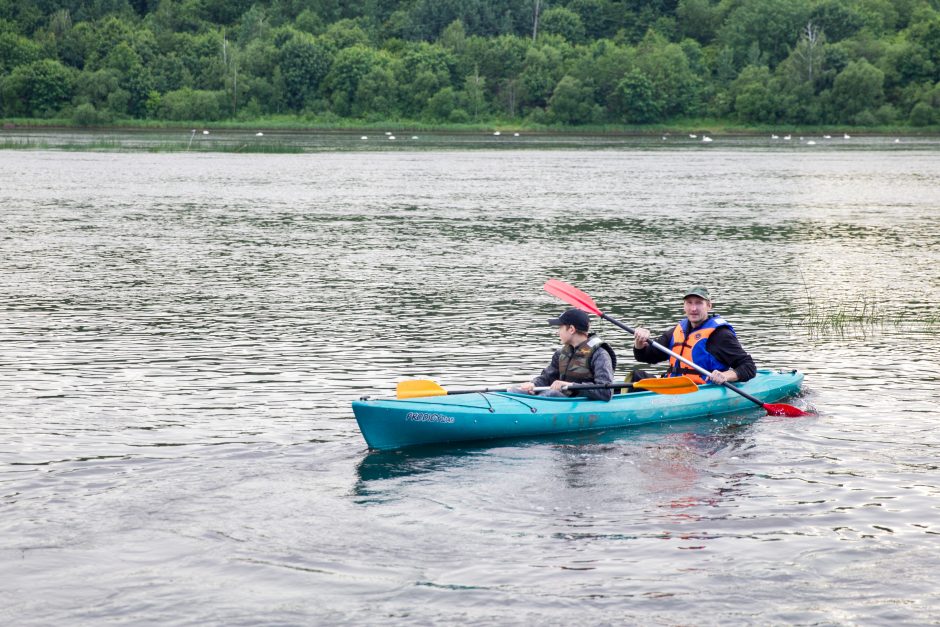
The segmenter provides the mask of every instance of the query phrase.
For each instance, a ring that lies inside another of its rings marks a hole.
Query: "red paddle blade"
[[[594,301],[589,295],[565,282],[555,279],[550,279],[544,284],[543,289],[554,296],[566,302],[583,311],[597,315],[602,317],[602,313],[596,305]]]
[[[763,406],[770,416],[799,417],[811,416],[811,414],[791,405],[785,404],[764,404]]]

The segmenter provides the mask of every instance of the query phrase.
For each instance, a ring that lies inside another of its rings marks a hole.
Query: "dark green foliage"
[[[0,0],[0,115],[65,118],[81,125],[105,124],[120,119],[223,120],[291,113],[322,121],[347,117],[369,121],[400,119],[446,123],[485,122],[494,118],[562,125],[660,123],[704,114],[756,124],[940,125],[940,5],[931,0],[488,0]]]
[[[874,124],[866,118],[864,122],[859,122],[858,116],[865,112],[871,112],[881,105],[884,95],[883,89],[884,79],[884,73],[863,59],[851,63],[836,77],[832,92],[832,99],[834,108],[838,113],[838,117],[841,121],[851,123]]]
[[[73,96],[74,72],[55,60],[44,59],[18,66],[8,75],[0,79],[0,99],[4,116],[26,116],[49,117],[56,113]]]
[[[864,21],[859,13],[851,6],[840,0],[826,0],[816,5],[809,14],[808,19],[821,28],[825,35],[827,40],[834,43],[855,35],[864,25]]]
[[[278,63],[287,93],[286,104],[294,111],[302,111],[307,101],[318,93],[321,83],[329,72],[333,61],[332,46],[306,33],[298,32],[281,47],[278,57]]]
[[[585,124],[600,121],[602,113],[601,109],[593,100],[590,93],[590,89],[582,84],[579,80],[570,76],[565,76],[557,84],[549,101],[548,114],[553,121],[565,124]]]
[[[39,45],[29,39],[11,31],[0,31],[0,74],[7,73],[15,67],[31,63],[39,59],[41,55],[41,49]]]
[[[182,121],[199,120],[214,121],[222,118],[226,103],[226,97],[224,92],[200,90],[193,90],[188,87],[165,94],[161,99],[158,108],[158,115],[164,119]]]
[[[610,98],[611,109],[618,117],[620,121],[631,124],[641,124],[661,121],[664,107],[662,101],[657,96],[654,90],[652,81],[640,71],[635,69],[625,76],[617,85]]]
[[[563,7],[555,7],[547,10],[541,15],[541,32],[545,34],[553,34],[561,36],[570,43],[583,43],[585,36],[585,29],[580,17],[577,13]]]

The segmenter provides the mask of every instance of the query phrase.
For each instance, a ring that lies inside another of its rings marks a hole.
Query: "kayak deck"
[[[759,409],[753,402],[722,386],[702,385],[697,392],[687,394],[661,395],[650,392],[617,394],[608,402],[577,398],[552,398],[505,392],[493,392],[427,397],[404,400],[382,399],[353,401],[352,407],[361,432],[370,449],[387,450],[420,445],[545,435],[626,427],[653,423],[677,421]],[[735,385],[766,403],[778,401],[798,393],[804,376],[798,371],[783,372],[760,370],[753,380]]]

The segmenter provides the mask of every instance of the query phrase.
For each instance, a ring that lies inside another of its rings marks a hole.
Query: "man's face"
[[[693,326],[698,326],[707,320],[708,315],[712,308],[711,302],[700,297],[696,296],[689,296],[684,299],[684,312],[687,317]]]

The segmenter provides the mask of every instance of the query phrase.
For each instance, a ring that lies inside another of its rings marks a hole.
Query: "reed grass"
[[[202,141],[191,144],[187,141],[165,141],[154,143],[147,143],[133,140],[109,139],[101,139],[85,142],[53,142],[43,139],[24,138],[15,140],[11,139],[0,141],[0,150],[56,150],[68,152],[137,152],[166,153],[179,152],[277,154],[297,154],[307,152],[303,146],[279,142],[222,142],[216,141],[208,142]]]
[[[828,303],[824,303],[808,295],[804,308],[790,311],[789,320],[791,326],[803,328],[817,334],[843,334],[849,331],[872,332],[885,329],[907,329],[929,331],[940,330],[940,314],[925,314],[912,316],[909,311],[890,308],[881,300],[871,295],[861,295],[854,300]]]

